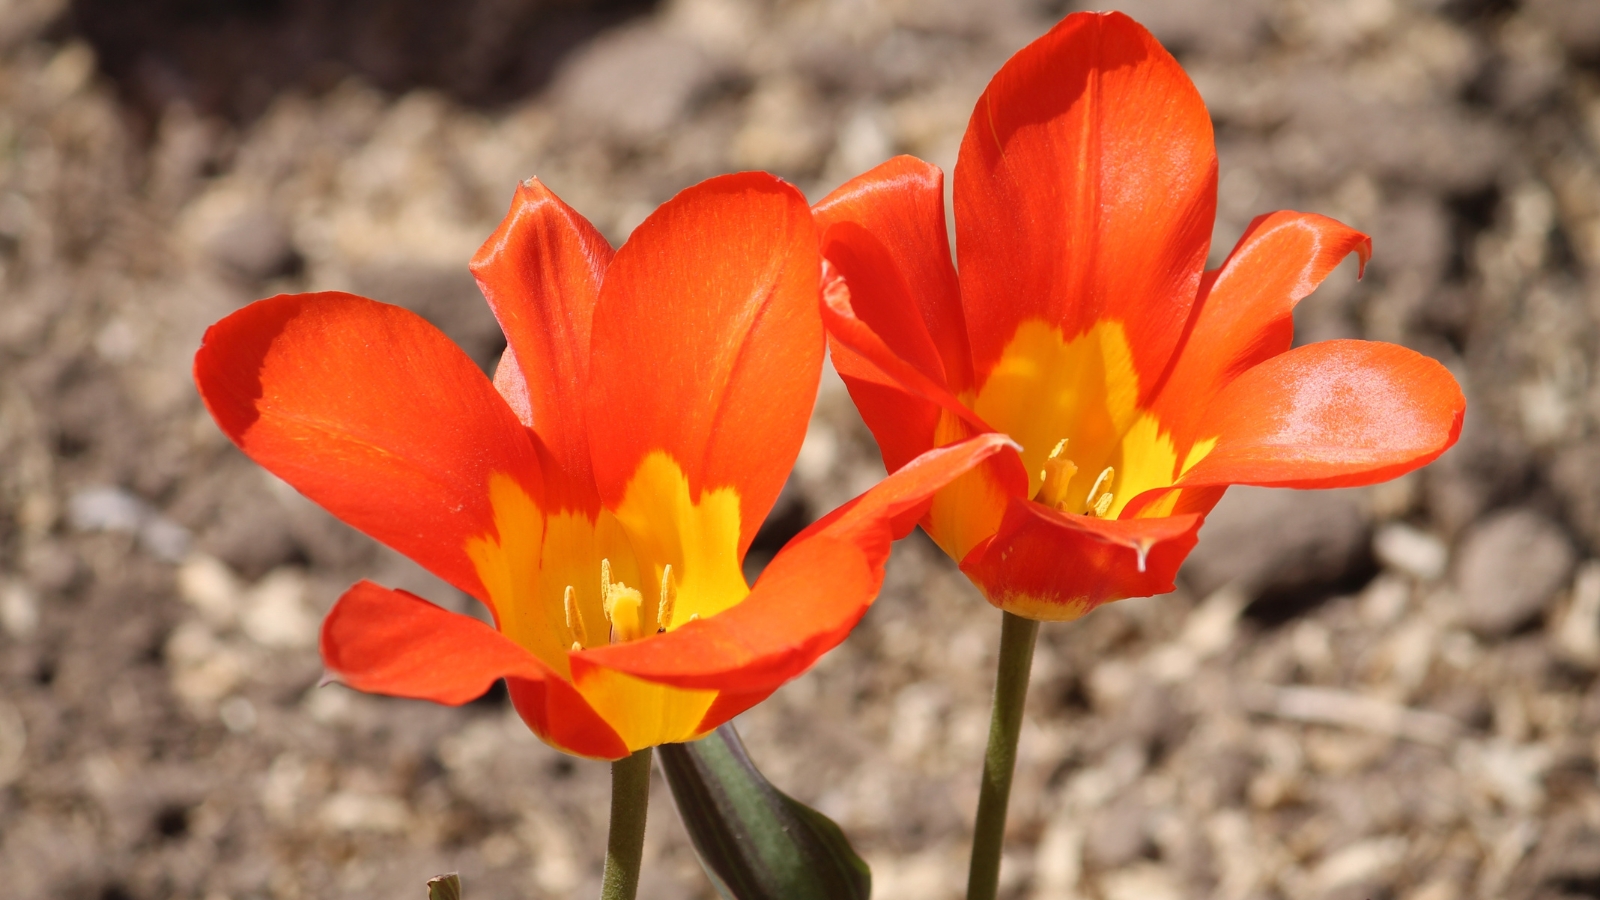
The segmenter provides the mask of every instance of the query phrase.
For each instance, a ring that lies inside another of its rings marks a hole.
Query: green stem
[[[1008,802],[1015,765],[1017,747],[1039,622],[1003,611],[1000,651],[991,722],[974,831],[967,895],[968,900],[996,900]]]
[[[638,886],[648,807],[652,749],[645,748],[612,763],[612,794],[609,831],[600,900],[634,900]]]

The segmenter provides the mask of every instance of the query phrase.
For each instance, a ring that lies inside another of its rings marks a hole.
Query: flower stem
[[[647,747],[612,763],[612,792],[609,833],[602,881],[601,900],[634,900],[638,886],[648,807],[652,749]]]
[[[991,722],[974,831],[967,895],[968,900],[996,900],[1008,802],[1015,765],[1017,747],[1039,622],[1003,611],[1000,651]]]

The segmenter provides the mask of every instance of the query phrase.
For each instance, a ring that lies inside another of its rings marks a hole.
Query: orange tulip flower
[[[332,675],[355,689],[459,705],[504,677],[518,713],[542,739],[573,754],[616,760],[644,747],[696,738],[759,701],[843,639],[880,587],[894,525],[939,487],[1004,445],[994,434],[912,463],[791,541],[750,588],[741,563],[798,453],[817,387],[824,345],[819,303],[821,264],[813,219],[800,192],[769,175],[719,177],[688,189],[656,211],[615,254],[597,230],[535,180],[521,186],[508,216],[471,265],[509,341],[492,384],[445,335],[409,311],[347,294],[282,295],[252,304],[211,327],[195,360],[195,378],[212,417],[245,453],[336,515],[488,605],[495,627],[408,594],[361,581],[340,599],[325,621],[320,647]]]
[[[1459,435],[1465,404],[1457,383],[1439,363],[1396,345],[1340,339],[1292,349],[1292,309],[1349,253],[1370,256],[1368,237],[1322,216],[1282,211],[1255,219],[1219,270],[1204,271],[1216,205],[1217,166],[1211,124],[1201,98],[1176,61],[1141,26],[1122,14],[1074,14],[1005,63],[978,101],[960,149],[953,185],[959,273],[949,257],[940,169],[910,157],[896,158],[849,182],[815,207],[826,255],[849,283],[849,298],[835,297],[825,311],[835,362],[892,470],[931,447],[993,429],[1020,443],[937,493],[921,524],[996,606],[1026,618],[1065,621],[1110,600],[1168,592],[1204,518],[1230,484],[1325,488],[1371,484],[1413,470],[1440,455]]]

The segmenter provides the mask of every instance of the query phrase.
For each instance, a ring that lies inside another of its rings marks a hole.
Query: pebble
[[[219,630],[235,624],[242,601],[242,589],[238,579],[227,565],[213,557],[202,554],[193,554],[181,565],[177,574],[178,595],[197,610],[208,625]]]
[[[271,572],[251,589],[246,599],[246,610],[241,618],[241,627],[245,635],[261,646],[280,649],[308,648],[316,643],[319,623],[305,603],[306,583],[304,575],[297,569],[281,568]]]
[[[145,550],[168,562],[178,562],[187,554],[191,538],[188,530],[161,515],[146,502],[123,489],[114,487],[95,487],[78,492],[71,497],[68,504],[68,520],[76,530],[86,532],[106,531],[136,534]]]
[[[204,249],[212,261],[230,273],[250,281],[259,281],[292,272],[299,260],[287,227],[280,217],[268,210],[256,207],[246,209],[221,223],[204,241]]]
[[[671,127],[686,111],[695,97],[717,76],[716,68],[701,50],[685,38],[648,27],[619,29],[599,38],[572,60],[558,77],[553,91],[561,107],[575,117],[591,122],[626,140],[643,141]]]
[[[1562,528],[1542,514],[1528,509],[1513,509],[1495,513],[1475,524],[1460,540],[1454,574],[1455,587],[1460,597],[1460,618],[1469,629],[1484,637],[1504,637],[1543,613],[1570,576],[1576,560],[1573,548]]]
[[[1436,581],[1445,574],[1448,563],[1448,549],[1440,539],[1433,535],[1402,523],[1387,523],[1374,535],[1373,552],[1380,562],[1391,568],[1422,581]]]
[[[18,640],[24,640],[30,637],[36,632],[39,622],[39,603],[37,595],[24,582],[12,581],[0,585],[0,628],[9,636]]]
[[[1235,583],[1248,593],[1293,591],[1337,582],[1360,564],[1367,551],[1368,527],[1359,493],[1347,491],[1297,491],[1249,487],[1232,487],[1206,520],[1197,546],[1182,570],[1192,589],[1207,594],[1228,583]]]

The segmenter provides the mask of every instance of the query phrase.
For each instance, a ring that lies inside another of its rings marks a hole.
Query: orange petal
[[[814,207],[825,256],[837,267],[850,286],[854,310],[869,327],[887,339],[895,354],[956,394],[972,386],[970,356],[956,273],[951,258],[946,222],[942,170],[912,156],[898,156],[847,182]]]
[[[822,317],[830,339],[834,363],[878,441],[887,471],[894,471],[914,457],[935,446],[940,407],[965,422],[974,435],[994,430],[949,391],[942,380],[944,372],[936,359],[930,369],[907,361],[869,324],[857,316],[851,289],[829,261],[825,262]],[[907,333],[903,323],[884,322],[884,332],[902,340]]]
[[[540,470],[528,432],[470,359],[433,326],[409,311],[343,293],[281,295],[254,303],[211,326],[195,359],[195,378],[207,407],[223,431],[251,458],[348,523],[411,558],[460,589],[486,602],[488,595],[465,551],[468,540],[496,533],[488,483],[497,472],[512,478],[534,497],[541,497]]]
[[[653,450],[665,450],[682,467],[695,498],[706,488],[732,486],[740,497],[740,555],[747,548],[782,487],[804,435],[818,385],[824,344],[818,305],[821,265],[814,225],[803,196],[792,186],[762,172],[716,177],[679,193],[644,221],[617,254],[603,284],[594,319],[588,412],[596,479],[605,505],[619,504],[640,462]]]
[[[415,595],[361,581],[343,595],[325,619],[321,637],[321,653],[331,676],[359,691],[459,705],[481,696],[497,679],[506,678],[514,701],[532,729],[559,749],[585,756],[614,759],[627,754],[625,745],[572,688],[525,649],[477,619],[443,609]]]
[[[481,696],[498,678],[513,676],[541,680],[550,676],[550,670],[528,651],[476,618],[445,610],[409,592],[385,588],[363,580],[346,591],[324,620],[321,636],[321,651],[325,666],[338,681],[360,691],[459,705]]]
[[[1312,292],[1349,253],[1357,252],[1363,268],[1372,251],[1370,237],[1320,215],[1282,211],[1255,218],[1219,271],[1207,273],[1190,329],[1154,405],[1164,428],[1172,432],[1179,451],[1185,453],[1194,436],[1193,430],[1212,398],[1236,376],[1257,364],[1290,349],[1293,341],[1292,311],[1297,302]]]
[[[737,605],[710,618],[686,623],[667,634],[593,650],[573,656],[574,671],[592,664],[682,688],[727,689],[741,694],[768,691],[799,674],[846,636],[877,595],[896,526],[909,529],[908,519],[937,489],[1011,443],[1001,435],[987,434],[919,457],[800,534],[771,561],[747,598]],[[707,729],[721,723],[708,719],[701,724]],[[731,702],[712,709],[737,706]]]
[[[1194,545],[1204,516],[1193,514],[1158,518],[1104,519],[1058,512],[1038,503],[1013,497],[996,536],[973,549],[960,566],[977,585],[993,605],[1028,618],[1050,621],[1075,619],[1103,603],[1135,596],[1148,596],[1172,591],[1178,568]]]
[[[1216,435],[1216,447],[1178,480],[1180,486],[1243,484],[1305,488],[1353,486],[1381,482],[1427,464],[1453,445],[1461,431],[1465,402],[1458,384],[1442,364],[1395,344],[1338,339],[1309,345],[1276,356],[1240,375],[1217,397],[1199,428],[1199,435]]]
[[[970,336],[975,375],[981,384],[1023,321],[1043,320],[1070,340],[1104,319],[1123,323],[1140,377],[1140,399],[1146,401],[1166,366],[1189,314],[1208,249],[1215,209],[1216,163],[1210,120],[1200,96],[1177,62],[1146,30],[1122,13],[1075,13],[1011,58],[998,72],[975,107],[960,150],[954,184],[960,285]]]
[[[554,464],[546,467],[547,497],[553,509],[574,508],[592,512],[599,506],[594,491],[584,407],[588,373],[592,313],[613,251],[603,235],[535,178],[519,185],[509,213],[471,261],[471,269],[507,337],[508,346],[496,374],[495,383],[524,424],[535,430]]]

